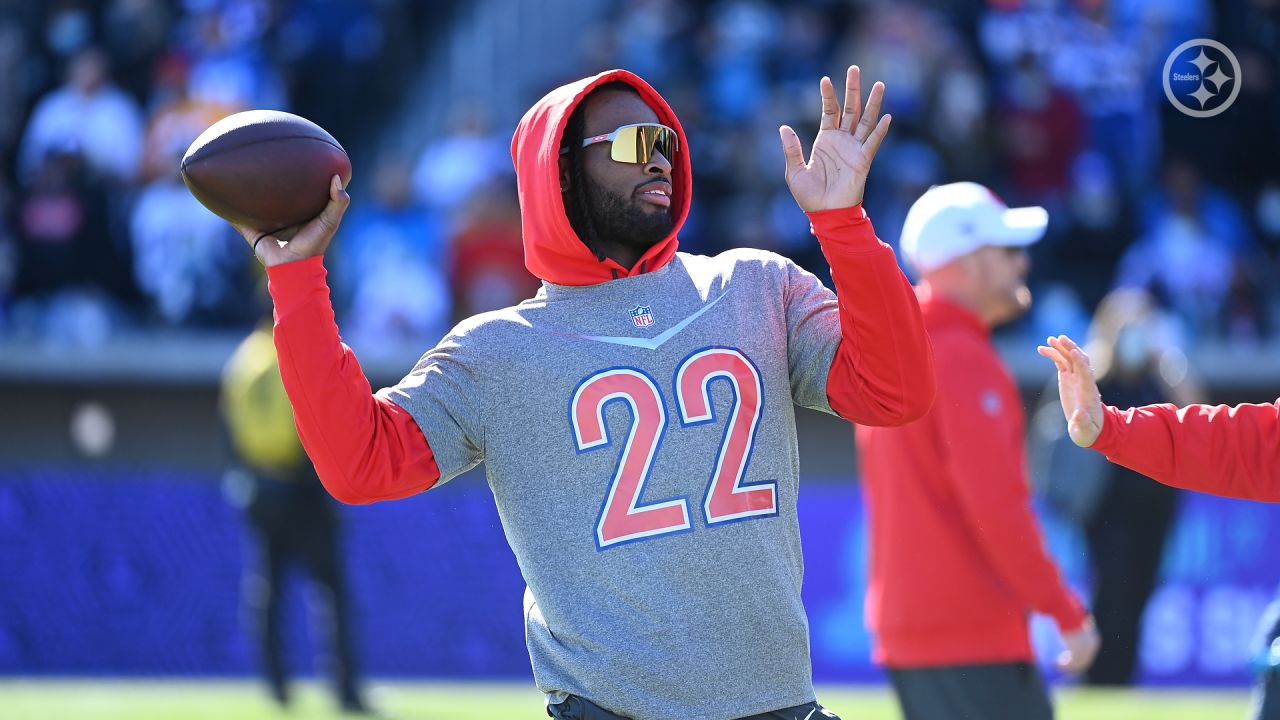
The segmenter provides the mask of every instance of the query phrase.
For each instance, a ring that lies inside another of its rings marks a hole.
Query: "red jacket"
[[[1024,467],[1024,421],[1019,392],[991,344],[988,330],[974,314],[933,294],[923,285],[917,292],[937,361],[937,394],[933,408],[923,419],[898,428],[858,427],[856,433],[870,524],[871,564],[865,619],[875,636],[874,660],[889,667],[914,667],[1032,660],[1027,617],[1032,609],[1052,616],[1063,631],[1077,630],[1088,616],[1081,603],[1066,585],[1043,544],[1031,507]]]
[[[1110,406],[1105,407],[1102,432],[1092,447],[1112,461],[1171,486],[1231,497],[1280,503],[1280,403],[1269,404],[1244,404],[1233,407],[1193,405],[1180,409],[1168,404],[1153,405],[1122,411]]]
[[[350,504],[408,497],[433,486],[441,476],[432,451],[410,413],[384,397],[374,395],[354,355],[338,336],[321,257],[269,267],[269,288],[275,304],[275,338],[283,381],[293,406],[300,436],[325,486],[336,499]],[[830,264],[839,301],[841,340],[828,377],[827,392],[831,408],[844,417],[857,422],[898,424],[920,416],[933,400],[934,375],[928,341],[914,297],[888,246],[878,240],[861,206],[810,213],[812,227]],[[599,260],[574,233],[563,206],[558,173],[560,139],[574,106],[593,88],[608,81],[622,81],[634,87],[664,123],[676,128],[682,149],[688,144],[675,113],[655,90],[631,72],[613,70],[557,88],[532,107],[519,123],[511,147],[519,188],[526,267],[538,278],[562,285],[588,285],[653,271],[668,263],[678,250],[678,232],[688,213],[692,183],[688,152],[677,152],[672,170],[674,227],[671,234],[651,247],[631,269],[610,260]]]

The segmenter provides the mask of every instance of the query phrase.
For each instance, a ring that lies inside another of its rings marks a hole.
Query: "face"
[[[587,202],[597,234],[602,242],[643,250],[666,237],[673,229],[671,167],[670,160],[655,150],[648,163],[642,164],[615,162],[610,156],[611,143],[595,143],[583,149],[583,170]],[[610,133],[621,125],[659,122],[657,115],[638,95],[627,91],[610,89],[596,92],[587,97],[584,112],[584,137]],[[566,163],[562,163],[562,186],[566,188],[571,181]]]
[[[1026,249],[1018,247],[984,246],[972,254],[972,276],[986,307],[986,314],[997,324],[1009,321],[1020,316],[1030,308],[1032,297],[1026,279],[1030,264]]]

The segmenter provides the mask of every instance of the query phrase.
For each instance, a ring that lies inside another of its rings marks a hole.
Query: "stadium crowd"
[[[881,237],[893,244],[910,202],[931,184],[966,178],[994,187],[1010,205],[1041,204],[1050,210],[1050,236],[1032,251],[1037,311],[1011,330],[1032,335],[1082,330],[1099,299],[1116,286],[1145,287],[1179,318],[1183,341],[1259,342],[1280,331],[1280,179],[1276,178],[1280,12],[1266,0],[1217,5],[1206,0],[973,0],[954,2],[636,0],[611,6],[605,23],[580,34],[585,65],[567,70],[569,76],[616,66],[633,70],[662,90],[685,120],[698,173],[692,214],[681,239],[684,249],[706,253],[743,245],[778,250],[822,275],[826,265],[784,186],[776,129],[791,108],[808,106],[812,78],[857,61],[868,78],[885,80],[894,127],[867,191]],[[254,317],[243,295],[258,277],[230,228],[202,210],[181,184],[176,163],[197,133],[224,114],[251,107],[284,108],[314,119],[347,145],[363,174],[331,263],[340,320],[358,347],[376,349],[380,338],[437,338],[455,318],[525,298],[538,284],[524,271],[508,145],[510,133],[479,107],[456,107],[447,133],[421,138],[418,157],[362,158],[402,105],[434,32],[447,31],[452,3],[399,0],[64,0],[36,3],[0,2],[0,337],[90,344],[121,328],[248,328]],[[1216,38],[1233,50],[1243,67],[1234,108],[1211,121],[1183,117],[1165,100],[1159,73],[1170,49],[1195,36]]]

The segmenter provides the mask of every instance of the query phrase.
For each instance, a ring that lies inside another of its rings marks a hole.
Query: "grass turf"
[[[298,683],[294,705],[287,712],[275,708],[258,685],[247,681],[181,681],[21,680],[0,680],[0,720],[320,720],[341,718],[327,694],[316,683]],[[373,683],[374,701],[392,717],[409,720],[545,720],[541,699],[530,683],[389,683]],[[1246,691],[1134,690],[1100,690],[1069,688],[1055,692],[1058,720],[1191,720],[1244,718],[1248,702]],[[819,686],[819,700],[846,720],[899,720],[892,694],[884,687]]]

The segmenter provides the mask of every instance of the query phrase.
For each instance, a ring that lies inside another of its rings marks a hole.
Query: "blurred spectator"
[[[940,69],[933,92],[935,96],[929,129],[930,136],[936,139],[935,145],[943,150],[955,176],[985,177],[991,174],[994,163],[989,149],[993,142],[990,136],[992,128],[988,117],[992,101],[988,81],[969,53],[960,47],[956,47],[953,58]]]
[[[837,56],[859,64],[868,82],[881,81],[886,85],[885,108],[893,114],[896,134],[919,132],[928,126],[929,92],[944,63],[950,62],[954,44],[947,28],[938,22],[938,16],[916,4],[900,3],[880,3],[869,6],[840,47]]]
[[[1196,338],[1210,338],[1228,335],[1256,339],[1262,329],[1261,309],[1249,274],[1236,268],[1254,253],[1253,239],[1239,207],[1224,192],[1203,183],[1196,168],[1184,159],[1172,158],[1166,166],[1163,186],[1148,198],[1144,215],[1146,233],[1121,258],[1116,283],[1122,287],[1146,287],[1178,314]]]
[[[287,109],[287,99],[280,71],[267,56],[264,40],[270,9],[265,0],[227,0],[194,12],[185,22],[180,33],[180,49],[190,57],[190,93],[197,99],[225,106],[279,109]]]
[[[1157,134],[1155,130],[1154,98],[1146,91],[1144,68],[1147,60],[1145,43],[1136,38],[1123,38],[1112,20],[1107,1],[1075,2],[1081,13],[1071,17],[1064,27],[1065,32],[1054,49],[1049,69],[1058,83],[1074,92],[1088,122],[1088,143],[1108,157],[1120,172],[1119,176],[1128,193],[1142,190],[1154,166]]]
[[[306,12],[293,12],[281,26],[274,42],[276,53],[287,78],[289,96],[298,106],[309,108],[309,118],[324,127],[342,143],[353,143],[364,114],[386,91],[387,78],[396,78],[396,73],[384,73],[378,66],[386,49],[386,32],[376,4],[362,0],[324,0],[307,3]]]
[[[173,17],[171,4],[165,0],[108,0],[102,10],[102,28],[103,42],[122,88],[134,98],[145,99],[151,89],[152,67],[168,46]]]
[[[1058,207],[1068,188],[1072,163],[1080,150],[1084,131],[1079,107],[1072,96],[1052,84],[1047,74],[1031,54],[1023,54],[1009,78],[997,109],[1001,154],[1006,158],[1009,180],[1017,191],[1015,197],[1021,202]]]
[[[1121,186],[1109,159],[1100,152],[1089,150],[1076,157],[1071,168],[1071,179],[1065,205],[1067,224],[1059,240],[1056,259],[1039,275],[1074,287],[1086,307],[1093,308],[1111,288],[1117,263],[1136,231],[1131,202]],[[1063,332],[1066,328],[1060,325],[1046,332]],[[1087,328],[1078,328],[1081,334]]]
[[[76,146],[48,150],[33,168],[29,184],[21,194],[16,211],[18,222],[20,263],[15,293],[20,296],[47,297],[67,287],[94,284],[106,246],[95,234],[105,222],[105,198],[102,188],[83,171],[84,159]]]
[[[444,274],[445,253],[444,230],[439,215],[412,199],[409,169],[397,161],[384,161],[375,173],[373,197],[353,207],[343,226],[343,236],[334,247],[335,290],[338,306],[346,310],[343,328],[358,351],[377,354],[380,346],[393,346],[400,341],[433,341],[442,337],[451,319],[449,287]]]
[[[452,282],[454,313],[455,318],[464,318],[485,311],[507,307],[533,295],[540,287],[539,281],[530,274],[524,265],[524,255],[518,204],[513,190],[504,185],[487,188],[475,194],[465,211],[459,229],[450,241],[449,276]]]
[[[362,693],[355,664],[349,607],[340,554],[340,517],[321,483],[297,436],[291,408],[280,377],[269,317],[237,348],[224,369],[220,401],[232,457],[224,482],[230,499],[244,509],[252,529],[257,557],[247,567],[244,582],[245,599],[253,615],[253,629],[272,698],[283,708],[290,704],[289,672],[284,657],[285,572],[294,564],[301,565],[318,587],[316,597],[331,653],[326,659],[337,699],[345,713],[370,714]]]
[[[417,201],[450,217],[461,208],[470,196],[499,175],[510,172],[510,162],[507,139],[493,134],[488,126],[486,116],[481,107],[465,104],[453,112],[448,134],[429,143],[417,162],[412,175],[413,192]]]
[[[228,223],[204,208],[186,188],[178,171],[178,165],[187,143],[180,142],[169,148],[167,159],[168,172],[157,176],[142,191],[134,207],[130,224],[136,282],[149,301],[151,309],[163,323],[173,326],[193,325],[222,326],[242,323],[246,320],[243,300],[251,261],[234,231]]]
[[[191,143],[207,128],[224,117],[248,108],[221,104],[217,102],[193,96],[189,90],[189,70],[183,57],[170,53],[158,61],[154,73],[150,118],[145,131],[142,176],[144,182],[171,176]]]
[[[129,183],[136,178],[141,159],[142,115],[136,102],[112,84],[106,55],[95,46],[76,52],[69,62],[66,83],[40,100],[33,112],[21,144],[19,157],[21,176],[30,183],[38,167],[50,150],[75,147],[83,154],[89,170],[113,182]]]

